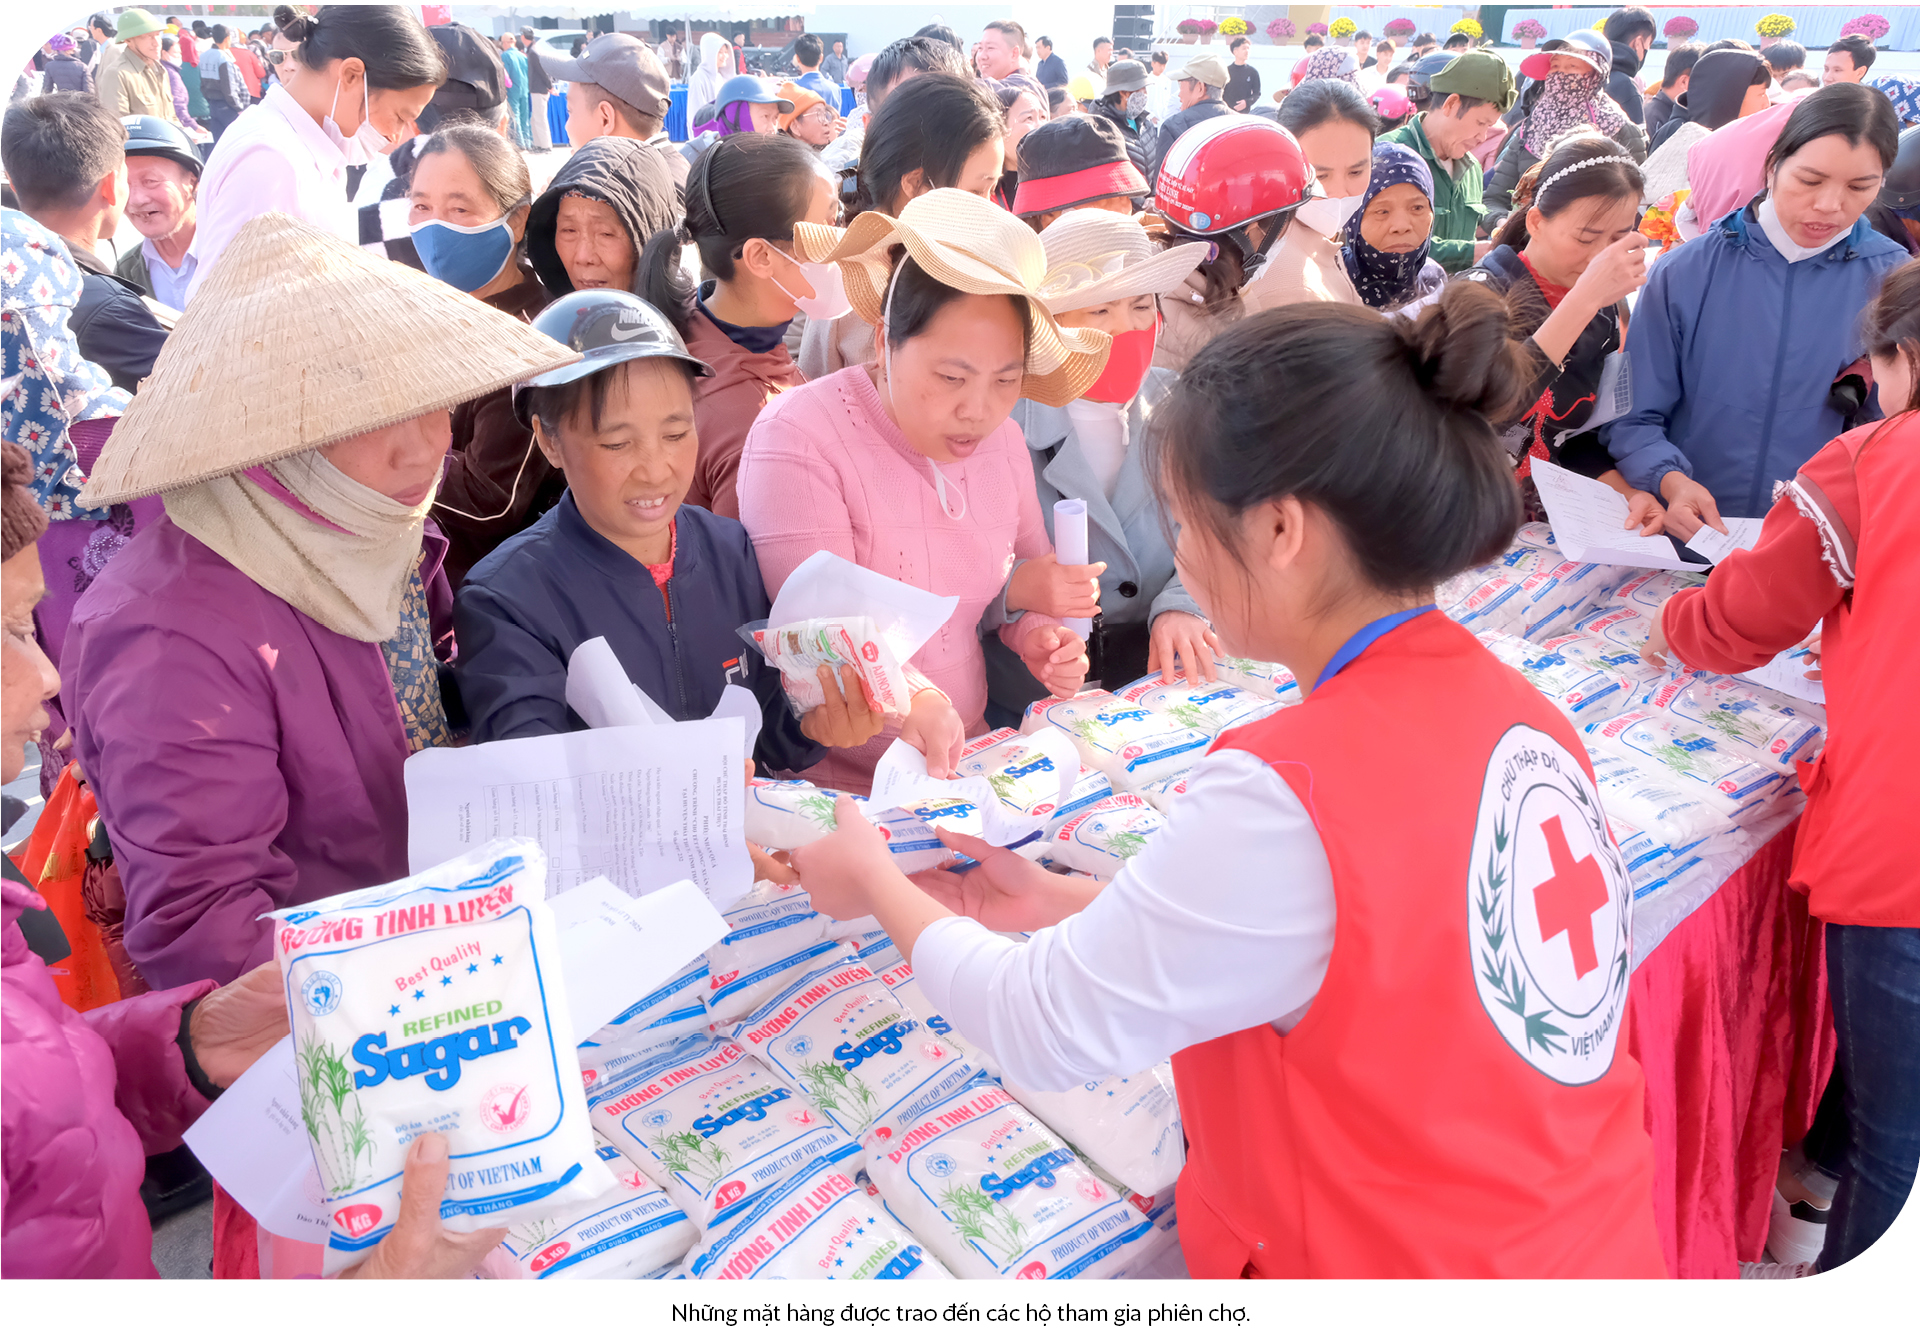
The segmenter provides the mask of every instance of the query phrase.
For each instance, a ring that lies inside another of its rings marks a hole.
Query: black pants
[[[217,144],[224,131],[237,119],[240,109],[229,103],[208,99],[209,127],[213,136],[213,143]]]

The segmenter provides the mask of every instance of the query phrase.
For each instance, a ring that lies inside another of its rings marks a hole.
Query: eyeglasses
[[[794,118],[796,122],[812,122],[823,126],[832,125],[833,115],[823,102]]]
[[[277,67],[292,60],[293,54],[290,50],[276,48],[268,50],[267,57],[270,64]]]

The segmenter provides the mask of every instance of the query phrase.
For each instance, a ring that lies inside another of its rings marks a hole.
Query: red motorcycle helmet
[[[1247,225],[1296,208],[1310,197],[1314,171],[1291,133],[1273,121],[1250,115],[1229,113],[1203,122],[1182,134],[1165,155],[1154,190],[1158,211],[1178,231],[1196,236],[1229,235],[1240,245],[1250,271],[1261,259],[1244,232]]]

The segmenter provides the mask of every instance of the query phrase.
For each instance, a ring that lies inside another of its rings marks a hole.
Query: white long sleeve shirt
[[[1036,1090],[1058,1091],[1151,1065],[1188,1046],[1265,1023],[1284,1031],[1297,1022],[1324,980],[1334,940],[1335,904],[1331,871],[1317,831],[1297,797],[1277,772],[1248,752],[1221,749],[1194,768],[1187,794],[1176,803],[1161,834],[1085,909],[1019,945],[959,916],[941,920],[924,930],[911,955],[918,984],[957,1030],[999,1061],[1008,1080]]]
[[[280,211],[358,244],[358,217],[346,194],[347,157],[342,147],[297,103],[284,87],[276,83],[259,102],[242,111],[215,148],[199,184],[195,246],[197,268],[187,288],[188,299],[217,267],[221,254],[244,225],[264,213]]]

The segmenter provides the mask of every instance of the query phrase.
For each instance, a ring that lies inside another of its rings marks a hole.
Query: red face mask
[[[1154,326],[1148,329],[1130,331],[1113,337],[1105,367],[1097,380],[1081,397],[1086,400],[1124,405],[1131,402],[1138,393],[1147,371],[1151,367],[1162,319],[1156,311]]]

